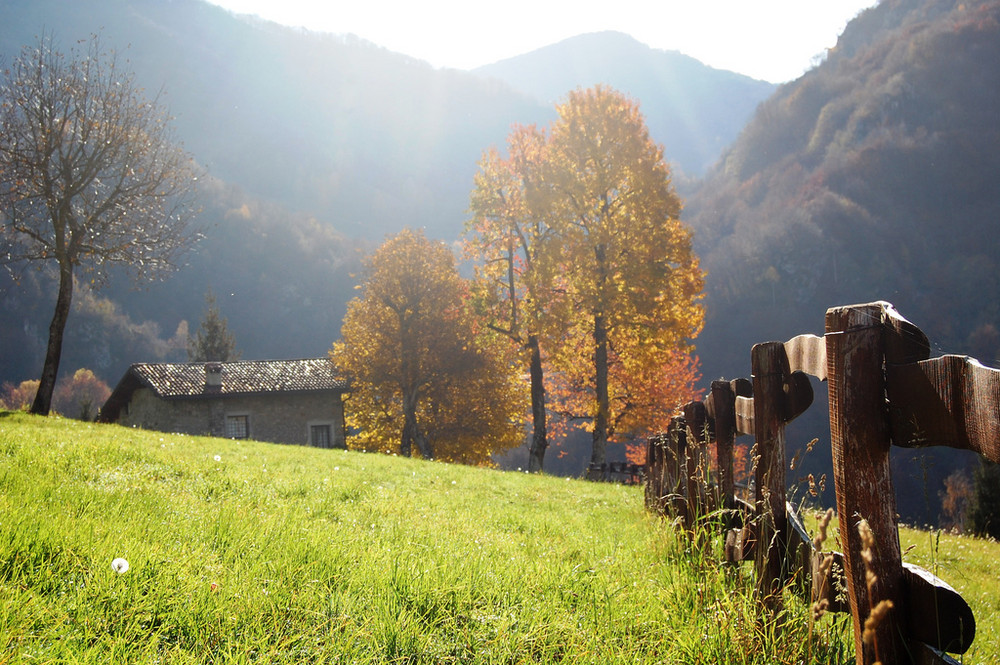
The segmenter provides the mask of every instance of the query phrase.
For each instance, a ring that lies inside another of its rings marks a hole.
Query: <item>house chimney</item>
[[[205,363],[205,385],[206,389],[220,389],[222,384],[222,364],[217,362]]]

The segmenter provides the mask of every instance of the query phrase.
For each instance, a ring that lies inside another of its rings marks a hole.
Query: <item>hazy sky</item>
[[[680,51],[714,67],[735,71],[757,78],[779,83],[796,78],[807,69],[832,46],[848,21],[877,0],[500,0],[209,0],[240,13],[256,14],[280,23],[333,33],[352,33],[386,48],[427,61],[435,66],[468,69],[527,52],[579,34],[604,30],[619,30],[654,48]]]

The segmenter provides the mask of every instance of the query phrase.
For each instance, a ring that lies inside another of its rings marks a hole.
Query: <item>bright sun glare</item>
[[[605,30],[621,31],[654,48],[680,51],[713,67],[735,71],[764,80],[782,82],[796,78],[833,46],[848,21],[877,0],[832,0],[821,2],[797,0],[717,0],[679,1],[621,0],[613,4],[588,0],[552,2],[533,0],[510,0],[504,3],[473,3],[466,0],[434,0],[422,3],[379,0],[329,3],[310,0],[210,0],[239,13],[255,14],[279,23],[333,33],[352,33],[389,49],[429,62],[433,66],[469,69],[528,52],[576,35]]]

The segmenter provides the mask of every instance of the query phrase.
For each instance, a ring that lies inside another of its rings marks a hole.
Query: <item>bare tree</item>
[[[157,95],[148,100],[132,74],[113,52],[103,50],[98,35],[77,43],[66,56],[56,48],[51,35],[43,35],[35,46],[25,47],[0,80],[0,265],[34,264],[39,268],[54,261],[58,267],[59,285],[39,387],[31,412],[48,414],[60,360],[64,332],[71,305],[75,277],[85,277],[97,288],[107,280],[111,267],[122,266],[133,279],[158,279],[175,269],[178,259],[199,237],[189,225],[195,212],[194,197],[197,174],[192,159],[175,142],[167,114]]]

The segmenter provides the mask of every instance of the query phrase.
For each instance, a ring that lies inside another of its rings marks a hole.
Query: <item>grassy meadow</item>
[[[750,566],[722,566],[718,538],[699,548],[668,524],[645,513],[640,488],[496,471],[369,454],[166,434],[0,412],[0,663],[846,663],[854,661],[849,617],[828,615],[809,629],[808,608],[788,593],[785,622],[780,630],[758,621]],[[1000,546],[980,540],[906,532],[916,546],[907,558],[934,570],[971,600],[980,627],[975,644],[964,663],[992,663],[1000,656],[998,597],[995,593]],[[128,561],[128,570],[119,574],[111,565],[117,557]]]

